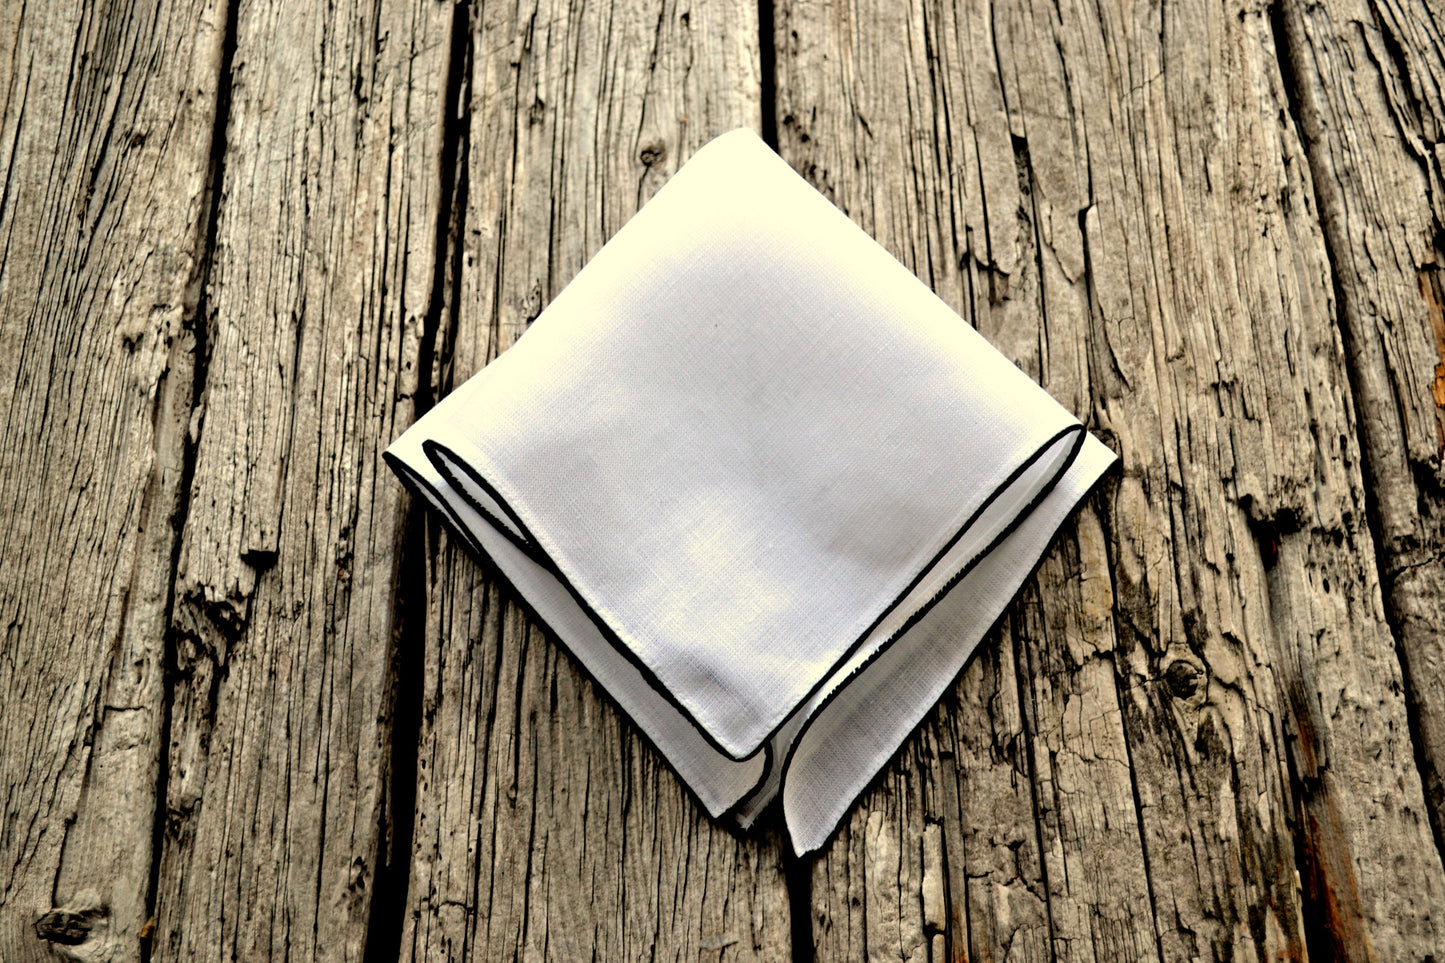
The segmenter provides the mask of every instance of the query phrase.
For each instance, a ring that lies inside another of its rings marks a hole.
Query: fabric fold
[[[1070,415],[749,131],[733,131],[702,148],[562,291],[513,346],[416,422],[385,454],[400,477],[435,508],[471,551],[492,561],[536,614],[652,741],[711,814],[747,826],[779,794],[794,847],[802,853],[823,844],[856,796],[935,702],[1040,559],[1055,533],[1114,457]]]

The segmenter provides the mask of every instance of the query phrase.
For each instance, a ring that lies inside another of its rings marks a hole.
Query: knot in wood
[[[43,940],[69,946],[79,945],[87,940],[92,929],[91,914],[57,909],[46,913],[37,919],[34,925],[37,936]]]
[[[654,142],[642,148],[639,154],[639,161],[645,166],[650,167],[662,161],[666,158],[666,149],[664,144],[660,142]]]
[[[1181,700],[1191,698],[1199,690],[1201,671],[1198,666],[1186,660],[1177,660],[1168,666],[1163,676],[1173,696]]]

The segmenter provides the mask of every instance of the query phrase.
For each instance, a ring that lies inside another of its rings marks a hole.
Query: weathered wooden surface
[[[789,956],[790,921],[777,837],[742,844],[708,820],[666,766],[496,582],[429,521],[425,581],[425,660],[412,869],[401,949],[403,959],[680,959],[777,960]],[[728,128],[758,124],[759,88],[756,6],[744,2],[571,4],[543,2],[475,10],[466,40],[459,118],[461,148],[455,162],[453,237],[459,247],[446,279],[447,305],[435,334],[434,394],[444,394],[505,348],[692,151]]]
[[[1444,475],[1445,30],[1426,2],[1190,0],[1162,5],[859,0],[375,3],[26,4],[0,2],[0,337],[6,410],[0,454],[0,963],[37,959],[1037,959],[1420,959],[1445,947],[1445,782]],[[953,690],[816,859],[793,865],[771,826],[742,841],[711,824],[653,752],[500,585],[403,496],[376,456],[413,417],[504,347],[693,150],[734,125],[775,135],[782,154],[1118,450],[1123,468],[1089,501]]]
[[[1445,107],[1444,17],[1437,7],[1385,3],[1290,9],[1280,20],[1294,77],[1299,123],[1307,142],[1320,215],[1338,285],[1338,317],[1355,390],[1370,501],[1378,527],[1377,547],[1380,576],[1416,716],[1416,749],[1439,844],[1445,803],[1445,667],[1445,479],[1440,458],[1445,449],[1445,290],[1441,279],[1445,189],[1442,173]]]
[[[149,906],[165,710],[167,629],[178,521],[184,514],[185,452],[196,383],[195,317],[205,271],[210,155],[222,61],[225,7],[205,0],[133,7],[80,0],[74,3],[0,4],[0,384],[0,619],[5,625],[0,684],[0,961],[40,959],[48,946],[72,944],[78,958],[138,960]]]
[[[231,10],[227,128],[215,183],[218,194],[209,283],[200,320],[206,334],[203,406],[198,413],[195,470],[176,575],[174,696],[170,726],[165,832],[159,858],[153,959],[310,957],[361,960],[385,845],[395,687],[396,627],[403,505],[375,444],[410,422],[418,348],[434,274],[450,11],[434,4],[401,0],[376,4],[253,3]]]
[[[976,663],[938,724],[954,737],[925,740],[923,759],[897,769],[855,814],[850,832],[814,869],[815,939],[824,955],[856,955],[859,945],[907,960],[948,917],[930,917],[930,862],[958,868],[941,879],[954,924],[945,940],[975,956],[1165,958],[1238,955],[1408,958],[1445,941],[1445,878],[1425,814],[1363,484],[1374,464],[1373,435],[1357,429],[1332,274],[1332,235],[1320,228],[1312,172],[1293,114],[1269,10],[1208,2],[1116,11],[1072,4],[792,5],[778,28],[782,152],[1078,413],[1116,442],[1123,476],[1104,489],[1010,615],[1001,634],[1013,660]],[[915,843],[937,819],[943,858]],[[1016,879],[1027,887],[1006,915],[996,901]],[[1415,293],[1413,340],[1433,334]],[[900,863],[903,883],[873,865],[882,854]],[[1406,393],[1429,404],[1428,381],[1417,378]],[[1006,805],[971,808],[973,790]]]

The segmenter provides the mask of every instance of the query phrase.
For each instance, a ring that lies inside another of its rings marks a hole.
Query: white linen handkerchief
[[[402,479],[434,506],[469,548],[491,559],[535,612],[658,748],[710,813],[747,827],[780,794],[787,828],[798,854],[821,847],[854,800],[936,701],[1040,559],[1052,537],[1115,456],[1060,406],[749,131],[733,131],[702,148],[567,286],[511,348],[419,419],[385,454]]]

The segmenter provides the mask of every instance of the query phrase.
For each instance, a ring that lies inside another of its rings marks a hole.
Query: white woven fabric
[[[1077,421],[748,131],[734,131],[709,143],[600,251],[508,351],[448,396],[390,447],[387,459],[474,550],[492,559],[522,597],[660,750],[710,813],[746,826],[779,794],[794,847],[801,854],[822,845],[860,792],[932,706],[1038,561],[1051,538],[1114,456]]]

